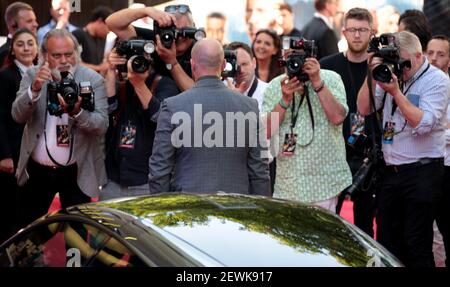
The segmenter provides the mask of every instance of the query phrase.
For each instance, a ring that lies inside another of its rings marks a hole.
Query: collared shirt
[[[300,201],[309,203],[327,200],[334,197],[352,183],[352,176],[346,160],[345,144],[342,134],[342,125],[333,125],[328,119],[320,103],[318,96],[313,90],[309,82],[307,86],[314,117],[315,127],[313,132],[310,114],[306,99],[302,103],[293,132],[297,135],[297,143],[294,155],[286,156],[279,152],[277,156],[277,176],[274,191],[274,197]],[[333,95],[344,108],[348,112],[344,85],[339,75],[332,71],[321,69],[320,74],[326,85]],[[272,111],[282,97],[280,80],[287,75],[281,75],[271,81],[266,89],[263,106],[263,115]],[[291,133],[291,126],[292,112],[290,106],[286,111],[284,120],[279,127],[278,137],[279,147],[283,146],[285,135]],[[297,107],[300,101],[300,95],[295,93],[295,103]],[[311,144],[305,145],[312,140]]]
[[[383,143],[382,148],[386,164],[391,165],[398,165],[416,162],[422,158],[440,158],[444,156],[446,117],[446,112],[448,100],[450,93],[450,82],[448,77],[438,69],[431,65],[425,73],[421,76],[422,72],[427,68],[429,64],[428,60],[424,56],[424,62],[412,78],[405,83],[404,91],[408,93],[405,95],[410,102],[423,111],[423,116],[420,122],[416,128],[412,128],[406,121],[399,108],[397,107],[393,116],[391,116],[394,99],[390,94],[386,96],[383,115],[383,128],[386,122],[391,121],[395,123],[395,133],[392,144],[387,144]],[[377,85],[375,98],[377,109],[381,107],[385,92]]]
[[[26,66],[22,64],[22,63],[15,59],[14,62],[16,66],[17,66],[22,77],[23,77],[26,71],[29,67]]]
[[[314,15],[314,17],[321,18],[326,24],[330,29],[331,29],[335,28],[333,26],[332,17],[331,19],[322,14],[318,12],[315,12]]]
[[[258,107],[261,112],[262,110],[262,109],[264,93],[265,90],[268,85],[268,83],[264,82],[259,79],[256,80],[258,81],[256,89],[253,94],[252,97],[258,101]],[[246,96],[247,96],[250,90],[252,85],[250,85],[247,90],[242,94]],[[251,82],[253,83],[255,77],[254,77]]]
[[[44,37],[49,31],[56,28],[57,23],[52,19],[49,23],[44,26],[40,27],[37,32],[37,35],[38,43],[41,44]],[[79,28],[69,23],[67,23],[66,28],[69,32],[72,32]]]
[[[69,163],[70,151],[70,146],[61,147],[57,145],[57,125],[68,125],[68,114],[64,113],[61,117],[53,116],[47,113],[46,131],[46,135],[42,134],[42,135],[39,139],[37,144],[31,155],[34,161],[42,165],[47,166],[58,166],[50,158],[47,152],[47,148],[50,153],[51,157],[61,165],[69,165],[75,162],[73,155]]]

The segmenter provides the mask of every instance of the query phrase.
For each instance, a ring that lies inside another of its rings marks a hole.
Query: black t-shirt
[[[347,104],[349,108],[348,114],[343,124],[343,135],[345,140],[347,141],[351,131],[350,117],[357,112],[357,94],[364,81],[367,74],[367,60],[360,63],[354,63],[347,60],[343,53],[333,54],[320,60],[320,65],[322,69],[326,69],[334,71],[340,75],[343,81],[345,87],[347,99]],[[370,124],[371,116],[365,118],[365,134],[371,136]],[[347,151],[347,155],[354,153],[353,149],[346,145]]]
[[[183,69],[189,77],[192,77],[192,74],[190,62],[191,56],[191,52],[193,45],[193,43],[186,52],[182,55],[177,58],[178,62]],[[160,74],[172,78],[170,71],[167,70],[166,65],[156,53],[153,55],[155,62],[155,70]],[[153,30],[137,27],[134,27],[138,38],[142,38],[147,40],[151,40],[155,41],[156,46],[156,41],[155,36]]]
[[[108,178],[124,186],[136,186],[144,184],[148,181],[149,164],[148,164],[152,151],[154,138],[157,125],[155,121],[155,117],[160,107],[162,101],[166,98],[177,95],[179,91],[175,83],[172,79],[163,76],[156,87],[155,93],[150,102],[147,110],[143,110],[141,103],[132,86],[128,81],[126,84],[126,93],[125,104],[121,107],[119,91],[115,97],[108,99],[110,107],[115,107],[114,111],[110,111],[110,123],[106,137],[107,150],[105,162]],[[136,133],[135,140],[133,148],[120,146],[121,140],[124,129],[129,126],[134,126]],[[146,85],[150,88],[154,79],[154,74],[146,80]],[[118,117],[117,123],[114,123],[112,116]],[[119,116],[116,111],[121,111]]]
[[[76,38],[82,48],[81,58],[83,62],[90,64],[97,65],[101,64],[103,60],[104,55],[105,39],[98,38],[96,37],[92,37],[86,30],[78,29],[72,32],[72,33]]]

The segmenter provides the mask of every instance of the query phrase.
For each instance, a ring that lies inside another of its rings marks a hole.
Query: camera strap
[[[50,159],[53,163],[59,167],[67,167],[70,162],[72,158],[73,152],[73,144],[74,138],[73,133],[71,128],[69,133],[70,137],[69,143],[70,145],[69,157],[66,163],[67,164],[62,164],[56,161],[52,156],[48,148],[47,139],[46,127],[47,119],[48,115],[49,117],[48,111],[47,107],[45,111],[44,130],[44,136],[46,151]]]
[[[418,80],[427,72],[430,67],[430,63],[429,62],[425,70],[415,79],[414,80],[408,87],[404,93],[403,90],[403,86],[402,89],[403,95],[406,96],[411,87],[415,84],[417,80]],[[392,118],[398,106],[394,99],[391,100],[393,101],[392,106],[391,116]]]
[[[292,101],[291,110],[292,115],[291,120],[291,126],[290,124],[291,130],[291,134],[295,134],[293,130],[296,124],[300,110],[300,109],[305,98],[307,102],[309,113],[311,119],[311,123],[313,132],[311,139],[308,143],[304,145],[300,145],[300,146],[305,147],[312,143],[312,142],[314,138],[314,131],[315,125],[312,107],[310,100],[309,93],[309,91],[305,83],[304,86],[304,91],[305,91],[303,95],[301,95],[300,101],[296,113],[295,110],[295,94]]]
[[[256,76],[255,75],[254,80],[250,89],[247,95],[247,96],[252,97],[253,97],[253,95],[256,90],[258,84],[258,80]]]

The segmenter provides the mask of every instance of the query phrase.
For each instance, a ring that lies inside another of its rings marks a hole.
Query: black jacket
[[[321,18],[315,17],[302,29],[302,36],[308,40],[315,40],[316,44],[318,48],[317,58],[318,60],[326,56],[333,54],[338,53],[337,38],[333,30],[328,27],[324,21]]]
[[[11,65],[0,70],[0,83],[1,87],[0,98],[0,159],[13,158],[16,165],[19,157],[20,148],[24,124],[18,124],[13,119],[11,113],[12,104],[15,100],[17,91],[19,90],[20,82],[22,78],[18,67],[14,64]]]

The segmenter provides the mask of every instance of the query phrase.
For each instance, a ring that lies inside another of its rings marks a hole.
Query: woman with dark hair
[[[0,212],[0,242],[8,238],[14,230],[15,205],[17,186],[16,179],[14,175],[19,157],[22,136],[24,125],[16,123],[11,116],[11,109],[21,82],[22,77],[28,68],[37,62],[37,53],[38,49],[36,36],[29,29],[20,29],[13,35],[9,52],[3,66],[0,71],[0,82],[1,86],[0,101],[0,185],[2,190]]]
[[[278,61],[281,55],[280,45],[280,41],[279,37],[275,31],[268,29],[262,29],[257,32],[252,47],[253,52],[257,61],[256,76],[260,79],[265,82],[269,82],[275,77],[284,73],[284,70],[278,65]]]

